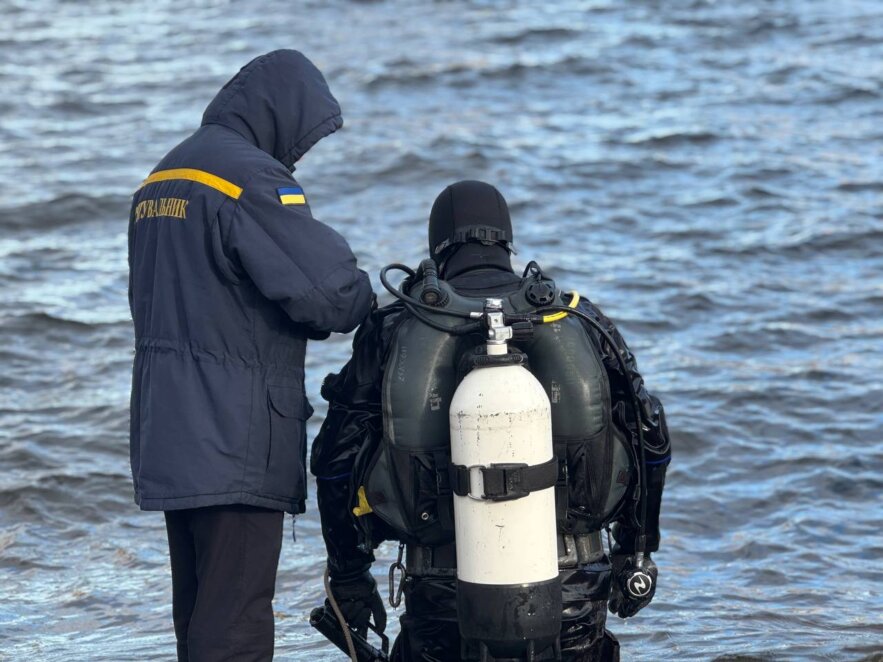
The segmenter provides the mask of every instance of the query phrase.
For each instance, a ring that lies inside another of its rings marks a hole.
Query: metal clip
[[[403,560],[405,543],[400,543],[398,551],[398,556],[397,561],[390,566],[389,573],[388,600],[390,605],[395,609],[400,606],[404,589],[405,582],[407,578],[407,572]],[[397,570],[401,573],[400,579],[397,588],[395,578]]]
[[[485,501],[484,490],[484,476],[483,471],[486,467],[483,465],[467,465],[467,470],[469,478],[469,490],[465,496],[477,501]]]

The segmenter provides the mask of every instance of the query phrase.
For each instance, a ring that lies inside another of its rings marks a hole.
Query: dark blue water
[[[316,214],[343,232],[372,274],[391,260],[415,263],[424,251],[425,219],[434,196],[454,179],[480,178],[498,185],[511,204],[521,265],[534,257],[564,285],[588,295],[616,319],[635,350],[648,383],[665,401],[676,448],[664,507],[660,589],[652,607],[626,623],[610,617],[629,659],[860,660],[883,656],[883,27],[883,4],[874,0],[619,1],[489,2],[80,2],[0,1],[0,643],[1,660],[86,660],[169,659],[173,648],[168,561],[161,515],[139,513],[132,502],[127,453],[129,375],[133,344],[126,298],[126,223],[130,193],[168,149],[193,129],[217,88],[252,56],[277,47],[299,47],[321,66],[342,103],[347,127],[308,155],[298,172]],[[320,602],[324,554],[313,500],[283,549],[276,603],[279,660],[341,660],[308,626],[307,613]],[[322,376],[346,360],[348,337],[311,345],[307,381],[315,405]],[[384,548],[376,569],[383,574],[394,550]]]

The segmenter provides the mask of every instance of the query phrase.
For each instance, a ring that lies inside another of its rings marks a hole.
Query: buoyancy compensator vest
[[[353,483],[359,494],[353,510],[358,519],[366,548],[387,539],[428,546],[450,543],[454,537],[450,460],[449,408],[456,388],[487,341],[483,328],[463,333],[463,316],[481,314],[486,299],[461,296],[446,282],[428,278],[410,284],[407,294],[413,299],[430,301],[435,305],[405,312],[388,353],[382,386],[383,434],[379,444],[363,446],[356,461]],[[543,387],[551,405],[553,449],[559,466],[555,493],[557,526],[560,532],[580,534],[599,530],[618,515],[634,482],[634,451],[610,418],[611,398],[607,376],[598,350],[585,326],[574,316],[557,315],[554,322],[534,326],[531,333],[513,339],[510,344],[527,355],[527,366]],[[505,313],[528,313],[544,305],[576,305],[577,293],[564,294],[540,272],[524,278],[517,290],[497,295]],[[464,313],[452,317],[447,311]]]

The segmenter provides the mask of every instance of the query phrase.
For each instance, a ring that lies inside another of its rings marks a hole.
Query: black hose
[[[404,307],[417,319],[428,326],[437,330],[454,335],[464,335],[481,331],[483,326],[481,321],[475,321],[466,323],[452,327],[447,327],[433,320],[424,314],[407,302],[403,300]]]
[[[544,274],[542,270],[538,264],[535,260],[531,260],[526,266],[523,271],[522,278],[527,278],[528,274],[530,274],[538,278],[543,278]]]
[[[388,271],[393,269],[405,272],[411,278],[416,277],[416,272],[402,264],[394,263],[382,268],[380,272],[380,280],[384,287],[396,298],[400,300],[408,311],[418,320],[434,329],[454,335],[464,335],[480,331],[482,327],[481,321],[472,320],[471,312],[455,311],[426,304],[406,294],[399,288],[394,288],[390,283],[387,277]],[[431,319],[420,311],[425,310],[435,313],[439,313],[472,321],[453,327],[447,327]]]
[[[472,319],[471,312],[467,311],[464,312],[435,307],[424,303],[406,294],[399,288],[395,288],[390,284],[386,274],[393,269],[405,272],[412,277],[416,276],[415,272],[405,265],[395,263],[383,267],[380,271],[380,279],[382,284],[393,296],[407,304],[430,312],[452,316],[467,319]]]
[[[635,551],[643,554],[646,544],[646,529],[648,490],[646,472],[646,446],[644,437],[640,403],[627,367],[615,342],[606,329],[594,318],[580,310],[563,306],[547,306],[534,312],[539,316],[555,312],[565,312],[569,315],[573,315],[589,323],[604,339],[608,343],[616,358],[626,380],[631,395],[638,438],[639,454],[639,474],[641,501],[640,515],[638,523],[639,527],[639,534]]]

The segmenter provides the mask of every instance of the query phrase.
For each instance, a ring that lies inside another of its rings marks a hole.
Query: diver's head
[[[448,278],[476,268],[491,268],[512,271],[510,256],[512,252],[512,227],[507,203],[498,190],[490,184],[472,180],[465,180],[453,184],[444,189],[434,202],[429,219],[429,245],[430,255],[439,267],[439,276]]]

